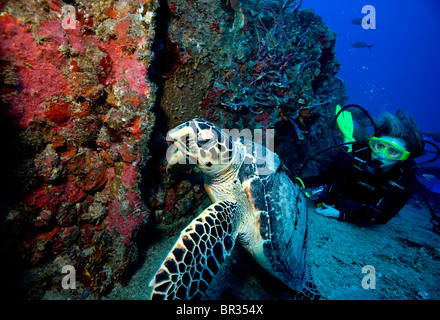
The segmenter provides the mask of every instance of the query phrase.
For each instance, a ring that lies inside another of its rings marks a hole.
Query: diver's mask
[[[379,166],[383,171],[387,171],[391,169],[398,161],[403,161],[408,159],[410,152],[404,149],[405,143],[402,139],[389,137],[384,136],[379,138],[377,137],[372,137],[369,142],[369,145],[372,151],[372,159],[375,161],[379,161],[383,164]]]
[[[397,138],[383,137],[380,138],[376,137],[372,137],[369,142],[369,145],[372,151],[377,155],[384,154],[387,159],[397,161],[403,161],[408,159],[410,152],[406,150],[403,146],[404,144],[402,140]]]

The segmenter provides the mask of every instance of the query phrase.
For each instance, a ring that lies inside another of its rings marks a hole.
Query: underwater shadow
[[[168,144],[165,139],[169,126],[169,118],[161,106],[161,102],[164,94],[164,83],[165,79],[164,74],[166,74],[170,59],[166,46],[166,40],[168,36],[168,27],[171,15],[167,0],[159,0],[159,5],[154,19],[155,31],[155,36],[151,48],[154,58],[149,66],[148,73],[149,80],[157,86],[155,103],[151,111],[155,114],[155,124],[147,144],[150,157],[141,171],[142,178],[139,187],[142,200],[150,212],[150,216],[148,222],[139,228],[135,240],[138,250],[138,260],[132,267],[129,279],[144,265],[146,258],[145,253],[152,245],[163,240],[166,236],[156,220],[151,207],[151,202],[157,191],[157,187],[163,183],[163,177],[160,167],[164,164]]]
[[[23,144],[23,137],[21,137],[19,128],[14,125],[14,119],[7,114],[6,109],[9,107],[3,102],[0,106],[0,148],[2,152],[0,159],[2,171],[0,182],[0,201],[1,255],[5,260],[1,267],[1,271],[3,275],[7,275],[1,282],[1,291],[7,293],[9,299],[22,298],[25,294],[25,289],[22,284],[26,281],[24,273],[27,269],[28,264],[22,254],[21,245],[21,241],[31,229],[32,227],[26,219],[14,219],[14,210],[20,203],[27,189],[31,187],[33,182],[23,178],[23,172],[32,171],[32,163],[28,162],[34,152],[32,148],[37,148],[37,146],[28,146]],[[8,220],[13,221],[8,223]]]

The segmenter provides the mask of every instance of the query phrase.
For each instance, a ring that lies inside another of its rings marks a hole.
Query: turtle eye
[[[210,130],[203,130],[199,132],[197,136],[197,143],[198,147],[205,149],[207,149],[217,142],[217,138],[214,133]]]
[[[197,142],[198,147],[201,147],[199,148],[205,147],[205,145],[211,140],[209,139],[204,139],[202,140],[198,139]]]

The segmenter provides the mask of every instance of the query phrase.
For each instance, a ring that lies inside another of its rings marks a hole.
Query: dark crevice
[[[166,0],[159,0],[159,7],[156,12],[155,21],[155,35],[151,49],[154,58],[150,65],[148,72],[149,80],[155,84],[157,88],[155,103],[151,111],[155,114],[155,124],[148,143],[148,147],[150,158],[142,170],[142,179],[139,185],[142,199],[150,212],[150,217],[148,223],[140,228],[136,238],[137,245],[139,253],[139,260],[134,269],[139,268],[143,263],[144,258],[143,254],[149,246],[162,238],[162,232],[159,228],[155,220],[152,208],[149,207],[152,199],[158,190],[158,186],[163,185],[163,176],[160,169],[164,159],[168,145],[165,139],[168,129],[168,118],[161,106],[161,101],[163,96],[166,67],[170,59],[168,52],[165,45],[168,37],[168,27],[170,19],[170,11]]]
[[[140,186],[144,203],[148,203],[148,201],[154,188],[160,183],[162,176],[159,169],[168,146],[165,140],[168,128],[168,118],[161,106],[161,101],[163,96],[164,78],[162,73],[163,67],[167,62],[167,53],[163,48],[164,39],[166,39],[168,34],[168,26],[170,18],[170,11],[166,0],[160,0],[160,5],[156,12],[155,21],[156,31],[151,50],[153,54],[154,58],[150,65],[148,72],[148,77],[157,87],[155,103],[151,111],[155,114],[155,124],[148,143],[149,152],[151,157],[142,171],[142,185]]]

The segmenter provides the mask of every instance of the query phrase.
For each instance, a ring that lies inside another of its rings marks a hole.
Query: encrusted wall
[[[7,158],[6,177],[2,182],[7,191],[2,196],[2,239],[3,259],[7,256],[8,279],[7,290],[13,296],[39,298],[56,296],[77,298],[96,297],[108,293],[114,282],[123,277],[129,267],[137,258],[137,249],[133,242],[137,229],[148,220],[148,211],[142,200],[138,185],[140,181],[140,170],[149,158],[147,143],[156,117],[151,110],[155,100],[155,85],[149,81],[147,74],[152,56],[150,49],[154,35],[155,0],[91,1],[74,1],[42,0],[38,1],[7,1],[1,5],[0,27],[1,91],[3,132],[8,139],[5,143]],[[61,286],[62,268],[65,264],[76,267],[77,290],[63,290]]]

